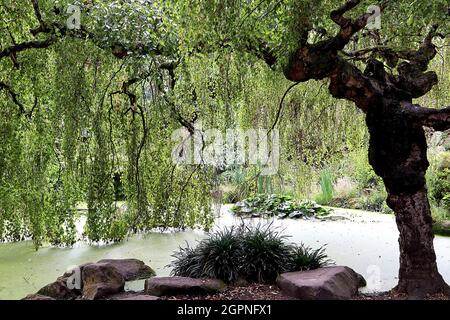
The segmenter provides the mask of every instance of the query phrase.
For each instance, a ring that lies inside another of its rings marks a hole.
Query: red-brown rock
[[[83,268],[82,275],[83,283],[82,298],[89,300],[99,299],[123,291],[125,283],[125,280],[121,273],[112,265],[107,263],[97,263],[88,265]]]
[[[306,271],[285,273],[280,275],[277,280],[277,284],[284,294],[291,296],[298,299],[307,300],[343,300],[350,299],[358,293],[358,288],[366,285],[364,278],[353,270],[347,267],[340,266],[334,267],[327,267]]]
[[[221,280],[213,279],[199,279],[184,277],[152,277],[154,278],[147,279],[145,283],[145,292],[150,295],[159,296],[190,295],[200,295],[220,292],[227,287]]]

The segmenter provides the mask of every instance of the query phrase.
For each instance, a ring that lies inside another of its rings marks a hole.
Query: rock
[[[28,295],[24,298],[21,300],[57,300],[51,297],[38,294],[31,294],[29,295]]]
[[[189,295],[201,295],[220,292],[227,287],[221,280],[213,279],[199,279],[184,277],[152,277],[154,278],[147,279],[145,283],[145,290],[146,294],[157,296]]]
[[[155,271],[144,263],[144,262],[137,259],[104,259],[97,262],[100,263],[107,263],[115,267],[118,271],[124,277],[125,281],[131,281],[145,279],[152,277],[156,275]]]
[[[65,273],[54,282],[47,285],[38,291],[36,295],[49,297],[59,300],[73,300],[81,297],[84,299],[98,299],[123,291],[125,282],[144,279],[155,276],[155,272],[142,261],[135,259],[105,259],[95,263],[90,263],[84,264],[73,270]]]
[[[150,301],[159,300],[160,298],[156,296],[146,295],[135,295],[133,296],[129,296],[125,298],[119,299],[117,300],[143,300]]]
[[[37,293],[37,295],[50,297],[55,299],[58,300],[70,300],[75,299],[78,295],[79,294],[75,291],[77,290],[72,290],[68,288],[66,279],[62,277],[60,278],[59,278],[54,282],[47,285],[40,289]]]
[[[125,280],[121,273],[118,271],[114,265],[107,263],[96,263],[94,264],[87,265],[83,268],[82,275],[83,282],[82,297],[83,299],[92,300],[106,297],[106,296],[123,291],[125,283]]]
[[[78,266],[78,270],[73,270],[66,272],[60,277],[58,277],[56,281],[45,286],[38,291],[36,295],[47,296],[59,300],[69,300],[76,299],[81,293],[81,288],[82,284],[81,277],[81,273],[83,268],[90,263]],[[79,282],[77,287],[76,282]]]
[[[342,300],[349,299],[356,295],[359,287],[365,286],[366,282],[362,276],[350,268],[343,266],[326,267],[308,271],[284,273],[277,278],[277,284],[283,293],[292,297],[304,300]]]
[[[158,300],[161,298],[154,296],[150,295],[146,295],[145,293],[141,291],[137,292],[131,291],[127,291],[129,292],[123,292],[109,296],[105,299],[108,300]]]

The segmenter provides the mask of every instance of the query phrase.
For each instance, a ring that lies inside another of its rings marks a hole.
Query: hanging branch
[[[6,90],[7,93],[15,104],[19,107],[20,113],[21,114],[26,114],[26,110],[23,104],[18,100],[18,96],[13,90],[10,86],[3,82],[0,82],[0,90]]]
[[[268,134],[272,131],[273,131],[277,124],[279,120],[283,106],[283,103],[287,95],[290,91],[291,90],[301,82],[295,82],[297,83],[292,84],[285,92],[280,102],[279,106],[274,123],[273,124],[268,132]]]

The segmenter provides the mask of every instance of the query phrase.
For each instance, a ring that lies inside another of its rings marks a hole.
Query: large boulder
[[[155,272],[142,261],[135,259],[105,259],[95,263],[89,263],[83,264],[72,270],[65,273],[55,281],[40,289],[37,293],[40,296],[45,296],[60,300],[71,300],[80,298],[87,299],[99,299],[123,291],[125,282],[144,279],[155,276]]]
[[[125,283],[125,280],[121,273],[118,271],[114,265],[107,263],[96,263],[94,264],[86,265],[82,271],[83,286],[82,293],[82,298],[89,300],[99,299],[123,291]]]
[[[152,277],[154,278],[147,279],[145,283],[145,291],[147,295],[162,296],[187,295],[202,295],[219,292],[226,288],[225,283],[220,280],[214,279],[199,279],[184,277]]]
[[[107,263],[115,267],[118,271],[124,277],[125,281],[131,281],[145,279],[152,277],[156,275],[155,271],[144,263],[144,262],[137,259],[104,259],[97,262],[100,263]]]
[[[65,272],[62,276],[58,277],[56,281],[46,285],[37,292],[37,295],[43,296],[47,296],[59,300],[72,300],[76,298],[81,295],[81,289],[82,285],[81,276],[82,271],[85,266],[91,264],[89,263],[78,266],[75,271],[75,269]]]
[[[343,300],[350,299],[358,293],[358,288],[366,285],[366,282],[362,276],[350,268],[343,266],[334,266],[332,267],[327,267],[306,271],[285,273],[280,275],[277,279],[277,284],[283,293],[292,297],[304,300]]]

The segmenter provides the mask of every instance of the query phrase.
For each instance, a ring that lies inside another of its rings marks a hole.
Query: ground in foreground
[[[161,300],[297,300],[294,298],[284,295],[276,285],[258,284],[251,284],[246,286],[230,287],[223,292],[204,296],[181,295],[166,297],[161,297]],[[365,293],[361,293],[352,299],[355,300],[407,300],[407,296],[394,293],[391,291],[390,292],[372,293],[369,294]],[[450,296],[440,295],[426,297],[426,300],[450,300]],[[133,293],[128,296],[131,298]]]

